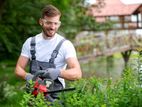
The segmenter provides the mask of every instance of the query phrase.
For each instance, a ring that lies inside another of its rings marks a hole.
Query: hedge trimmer
[[[35,97],[36,96],[40,93],[43,93],[45,97],[46,96],[49,94],[62,92],[75,90],[75,88],[71,88],[59,89],[56,90],[52,88],[52,87],[54,83],[54,81],[53,80],[42,77],[43,73],[44,72],[39,72],[35,73],[35,74],[33,78],[33,81],[35,81],[33,87],[32,93]]]

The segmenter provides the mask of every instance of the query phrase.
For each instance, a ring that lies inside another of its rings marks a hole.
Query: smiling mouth
[[[56,31],[52,30],[48,30],[49,33],[54,33]]]

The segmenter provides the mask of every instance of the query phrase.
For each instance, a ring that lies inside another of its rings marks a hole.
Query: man
[[[52,56],[53,50],[56,48],[60,41],[64,39],[65,38],[56,33],[61,24],[60,20],[61,14],[59,10],[55,7],[52,5],[48,5],[42,10],[42,14],[40,19],[39,20],[39,25],[41,26],[42,30],[42,32],[41,33],[36,35],[35,38],[35,53],[34,51],[35,58],[31,58],[33,57],[31,50],[31,45],[32,37],[28,38],[23,45],[22,49],[21,54],[17,62],[16,68],[15,71],[16,75],[28,81],[29,80],[33,78],[34,73],[32,73],[32,71],[29,73],[25,71],[26,65],[27,67],[28,62],[34,60],[38,62],[50,62],[50,60]],[[82,76],[82,74],[78,60],[76,56],[76,52],[74,47],[72,43],[68,40],[65,40],[60,47],[60,48],[58,51],[57,56],[54,61],[54,63],[55,67],[49,67],[54,69],[51,70],[49,69],[48,68],[46,72],[49,72],[45,75],[51,79],[55,79],[54,80],[58,78],[64,88],[65,86],[65,84],[64,79],[71,80],[76,80],[81,78]],[[31,69],[31,66],[37,66],[32,63],[30,67]],[[65,69],[66,67],[67,65],[67,69]]]

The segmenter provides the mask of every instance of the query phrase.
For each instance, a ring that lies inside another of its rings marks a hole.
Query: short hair
[[[47,5],[42,9],[42,13],[41,17],[44,18],[45,16],[49,17],[53,17],[59,15],[61,16],[61,11],[60,13],[59,9],[52,5]]]

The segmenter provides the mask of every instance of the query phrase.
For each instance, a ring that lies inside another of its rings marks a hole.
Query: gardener
[[[59,84],[61,84],[56,86],[57,89],[60,89],[65,87],[65,84],[64,79],[71,80],[77,80],[81,78],[82,77],[82,73],[80,67],[80,65],[77,58],[75,49],[72,43],[68,40],[67,40],[62,36],[57,33],[56,33],[61,24],[60,17],[61,17],[61,13],[57,8],[52,5],[48,5],[44,7],[42,11],[41,17],[39,20],[39,25],[41,26],[42,30],[42,32],[38,34],[33,37],[28,38],[23,45],[22,49],[21,54],[17,62],[16,68],[15,71],[16,75],[28,81],[32,79],[34,74],[39,70],[44,70],[46,76],[51,79],[55,81],[55,83]],[[28,64],[29,60],[30,62],[30,71],[28,74],[25,69]],[[67,65],[67,69],[65,69],[66,67]]]

